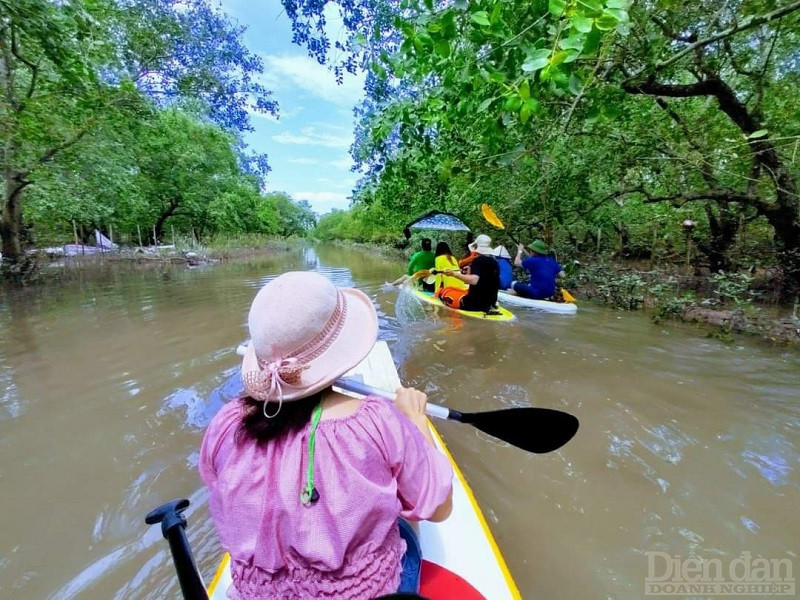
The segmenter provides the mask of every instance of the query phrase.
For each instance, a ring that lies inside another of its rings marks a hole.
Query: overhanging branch
[[[783,17],[800,9],[800,0],[798,0],[784,7],[762,15],[752,16],[746,18],[740,22],[722,31],[703,39],[690,44],[669,58],[656,64],[651,70],[655,72],[662,70],[674,64],[683,58],[699,49],[743,31],[762,25]],[[647,66],[638,72],[632,79],[637,78],[650,69]]]

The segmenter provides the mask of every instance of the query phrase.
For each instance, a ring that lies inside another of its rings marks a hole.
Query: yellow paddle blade
[[[428,277],[432,274],[430,270],[420,270],[416,272],[410,277],[413,279],[427,278]]]
[[[576,301],[575,297],[567,290],[563,288],[561,288],[562,295],[565,302],[572,303]]]
[[[488,204],[483,203],[481,207],[481,212],[486,221],[492,225],[500,229],[506,229],[503,223]]]

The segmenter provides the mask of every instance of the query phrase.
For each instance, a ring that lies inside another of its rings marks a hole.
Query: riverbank
[[[699,324],[707,328],[709,336],[728,342],[733,342],[733,333],[761,338],[776,344],[800,347],[800,320],[797,315],[797,307],[781,305],[778,301],[779,285],[771,271],[704,274],[687,274],[678,266],[666,265],[644,269],[632,262],[578,265],[565,283],[579,297],[597,301],[621,310],[645,310],[655,323],[670,319]]]
[[[32,275],[25,280],[25,285],[36,285],[45,284],[49,281],[62,279],[70,273],[87,269],[93,269],[111,263],[127,263],[144,267],[168,264],[196,267],[207,266],[226,261],[251,258],[291,251],[308,242],[305,238],[292,236],[288,238],[250,234],[233,236],[218,236],[200,244],[189,238],[178,238],[173,244],[156,246],[116,246],[112,249],[102,250],[94,246],[78,247],[78,254],[66,255],[62,247],[35,248],[28,251],[28,257],[34,264]]]

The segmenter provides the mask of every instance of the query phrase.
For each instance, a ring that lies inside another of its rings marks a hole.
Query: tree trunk
[[[708,257],[710,272],[730,271],[732,267],[730,256],[730,250],[734,243],[739,226],[739,213],[726,206],[720,206],[718,214],[713,213],[712,204],[706,204],[705,211],[709,222],[710,238],[708,242],[696,242],[697,247]]]
[[[2,238],[2,273],[4,277],[16,283],[24,283],[30,274],[33,264],[24,251],[22,240],[23,226],[21,202],[23,190],[29,183],[16,172],[7,170],[4,174],[4,190],[2,218],[0,220],[0,238]]]
[[[163,230],[166,220],[174,214],[178,207],[179,203],[175,201],[171,201],[168,207],[159,217],[156,222],[155,227],[155,235],[157,240],[154,240],[154,244],[157,244],[158,239],[162,239],[163,235]]]

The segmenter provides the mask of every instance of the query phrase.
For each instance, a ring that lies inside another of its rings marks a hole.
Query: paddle
[[[526,451],[539,454],[547,453],[559,449],[573,438],[579,427],[579,421],[574,415],[557,410],[544,408],[520,407],[473,413],[461,412],[427,402],[426,413],[430,416],[469,424],[490,435]],[[333,385],[345,390],[364,395],[381,397],[390,400],[395,400],[395,393],[375,388],[355,379],[339,378]]]
[[[495,227],[504,230],[515,245],[521,245],[506,228],[503,222],[489,205],[484,202],[481,206],[481,211],[482,215],[486,221]]]
[[[187,600],[208,600],[208,594],[198,570],[185,532],[187,522],[182,513],[191,504],[187,498],[168,502],[151,511],[146,517],[145,522],[149,525],[161,523],[162,534],[168,541],[178,577],[183,597]]]
[[[411,275],[404,275],[394,281],[391,285],[395,286],[399,286],[404,285],[409,282],[414,280],[423,279],[427,283],[432,283],[432,281],[428,281],[436,272],[432,270],[424,269],[425,270],[420,270]]]
[[[574,415],[557,410],[544,408],[520,407],[473,413],[461,412],[431,403],[427,403],[426,411],[428,415],[436,418],[452,420],[472,425],[478,429],[496,438],[529,452],[540,454],[557,450],[571,440],[579,428],[579,421]],[[395,393],[370,386],[361,381],[349,378],[340,378],[333,383],[335,387],[363,395],[376,396],[394,401]],[[243,355],[247,346],[246,342],[237,347],[236,354]]]
[[[166,503],[151,511],[146,517],[145,522],[149,525],[161,523],[162,533],[169,543],[176,571],[184,600],[208,600],[208,593],[197,568],[192,551],[184,531],[188,523],[182,512],[190,505],[189,499],[177,499]],[[405,598],[427,600],[422,596],[412,593],[394,593],[376,598],[376,600],[391,600]]]
[[[481,207],[481,211],[482,215],[486,221],[497,228],[505,230],[512,242],[520,246],[521,245],[506,228],[503,222],[489,205],[484,202]],[[573,303],[577,300],[564,288],[560,288],[565,302]]]

